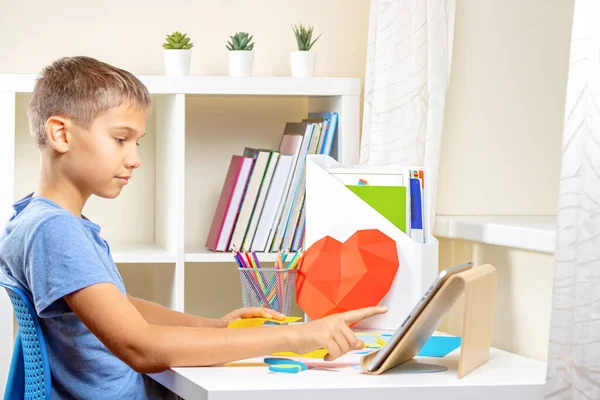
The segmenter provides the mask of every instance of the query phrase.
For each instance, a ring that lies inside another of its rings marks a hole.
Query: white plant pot
[[[168,76],[188,76],[189,74],[191,57],[191,49],[184,50],[182,49],[164,49],[164,54],[165,74]]]
[[[229,75],[239,77],[252,75],[252,71],[254,55],[254,51],[240,50],[229,50],[228,55]]]
[[[316,61],[316,53],[312,51],[290,51],[290,55],[291,77],[313,77]]]

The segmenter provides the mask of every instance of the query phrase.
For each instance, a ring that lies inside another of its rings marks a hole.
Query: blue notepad
[[[435,357],[443,357],[458,348],[461,344],[461,337],[445,336],[431,336],[427,341],[423,347],[418,354],[418,356]]]

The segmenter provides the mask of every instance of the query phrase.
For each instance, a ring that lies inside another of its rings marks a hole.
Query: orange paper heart
[[[358,230],[344,244],[329,236],[322,238],[307,249],[298,267],[296,281],[296,295],[298,304],[310,319],[317,319],[332,314],[365,307],[377,305],[389,291],[399,267],[398,253],[395,241],[377,229]]]

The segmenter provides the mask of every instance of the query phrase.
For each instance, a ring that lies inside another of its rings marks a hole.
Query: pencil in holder
[[[256,268],[238,268],[240,276],[243,304],[244,307],[260,307],[274,310],[285,315],[289,315],[295,289],[296,273],[296,269]]]

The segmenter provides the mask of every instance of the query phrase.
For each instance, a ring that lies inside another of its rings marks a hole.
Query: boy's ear
[[[69,136],[67,133],[68,120],[62,117],[58,116],[51,116],[46,122],[45,128],[48,145],[52,147],[56,151],[60,153],[65,153],[68,151],[69,143]]]

